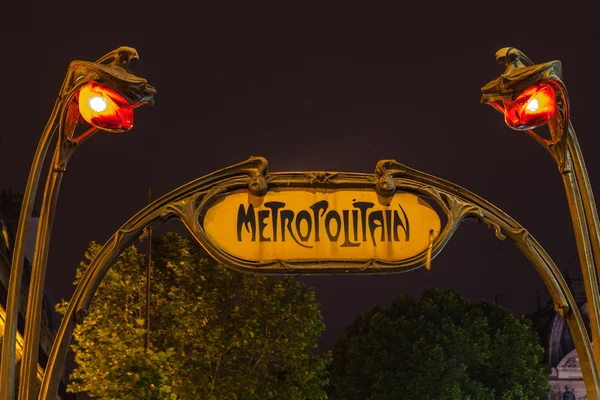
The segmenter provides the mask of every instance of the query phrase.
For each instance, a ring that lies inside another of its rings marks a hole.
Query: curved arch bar
[[[50,353],[47,365],[38,396],[39,399],[47,399],[56,397],[68,349],[76,323],[81,323],[87,314],[88,305],[107,271],[125,248],[129,246],[136,238],[140,237],[148,226],[157,221],[165,222],[178,216],[174,211],[181,208],[182,204],[201,201],[205,194],[220,182],[227,179],[247,185],[258,180],[256,174],[266,174],[267,162],[262,158],[252,158],[246,161],[187,183],[155,201],[137,213],[129,220],[106,242],[83,275],[70,301],[65,315],[62,320]]]
[[[125,248],[141,235],[148,226],[159,221],[165,222],[174,218],[181,220],[190,232],[211,255],[227,266],[245,272],[273,274],[294,274],[351,272],[365,274],[408,271],[423,266],[427,256],[426,251],[410,259],[396,262],[370,260],[366,263],[352,262],[344,263],[344,269],[339,268],[339,261],[325,260],[317,270],[307,261],[291,262],[287,261],[251,262],[234,258],[215,246],[204,232],[198,217],[219,196],[235,190],[246,189],[256,195],[262,195],[270,188],[282,187],[341,188],[373,189],[383,196],[393,195],[397,191],[411,192],[435,201],[443,210],[447,218],[447,223],[433,243],[432,258],[439,253],[464,219],[471,218],[479,219],[495,230],[496,236],[502,240],[507,238],[514,243],[532,263],[542,278],[551,295],[557,311],[566,320],[577,349],[589,399],[600,399],[600,381],[597,367],[593,362],[592,350],[585,326],[568,286],[553,261],[535,239],[517,222],[498,208],[476,195],[452,183],[407,167],[393,160],[380,160],[374,174],[320,172],[268,173],[265,158],[253,157],[246,161],[190,182],[158,199],[143,209],[123,225],[100,250],[84,274],[72,297],[55,339],[39,394],[39,399],[50,398],[56,394],[75,324],[82,322],[93,296],[109,268]]]
[[[400,164],[393,160],[379,162],[385,163],[387,172],[398,179],[399,187],[419,190],[436,201],[445,209],[449,219],[448,225],[457,225],[466,218],[474,218],[486,223],[491,228],[495,230],[496,237],[502,240],[509,238],[530,261],[543,280],[552,297],[555,309],[567,323],[576,348],[579,358],[588,398],[600,399],[600,378],[598,367],[594,361],[593,349],[583,320],[570,290],[560,271],[547,253],[532,235],[516,221],[497,207],[473,193],[457,185],[434,176],[423,173]]]

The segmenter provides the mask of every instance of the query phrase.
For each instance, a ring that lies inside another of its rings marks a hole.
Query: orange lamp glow
[[[505,115],[505,122],[511,128],[517,130],[526,130],[536,128],[545,124],[551,118],[556,114],[556,97],[555,92],[551,84],[546,82],[542,82],[526,89],[513,101],[504,101]]]
[[[116,133],[127,131],[133,127],[133,106],[120,94],[96,82],[90,82],[82,87],[78,93],[78,101],[80,113],[84,120],[94,127],[111,132]]]

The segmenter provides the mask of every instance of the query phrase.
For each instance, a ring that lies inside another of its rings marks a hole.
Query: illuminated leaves
[[[84,324],[76,328],[74,349],[79,366],[72,376],[71,391],[86,391],[95,398],[177,399],[325,399],[327,353],[320,356],[312,354],[324,326],[312,290],[290,278],[278,280],[234,272],[218,265],[196,245],[178,235],[170,234],[154,244],[151,309],[151,351],[146,355],[143,351],[145,321],[143,312],[145,293],[144,256],[132,247],[127,249],[107,275],[94,300]],[[90,260],[100,247],[92,244],[86,258]],[[83,263],[78,273],[79,278],[88,261]],[[111,398],[117,391],[121,395]]]

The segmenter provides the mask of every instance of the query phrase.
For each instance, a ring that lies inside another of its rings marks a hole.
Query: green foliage
[[[317,355],[312,352],[324,327],[319,309],[311,289],[291,278],[276,280],[261,276],[238,273],[219,265],[193,242],[176,234],[167,234],[163,239],[153,241],[154,250],[151,289],[151,346],[147,354],[144,349],[145,257],[133,246],[127,249],[108,272],[93,301],[84,323],[76,327],[73,347],[78,366],[71,376],[70,391],[77,392],[86,391],[90,396],[100,399],[325,399],[329,353]],[[92,243],[76,275],[79,280],[100,246]],[[56,308],[63,313],[67,309],[64,301]]]
[[[452,291],[427,289],[419,301],[405,295],[397,297],[389,308],[373,308],[360,315],[346,331],[345,337],[337,341],[333,348],[333,360],[331,368],[330,398],[349,400],[385,400],[389,399],[438,400],[464,399],[477,400],[520,400],[547,399],[548,384],[546,367],[542,364],[543,350],[529,320],[523,317],[517,318],[495,304],[487,302],[475,303],[468,302]]]

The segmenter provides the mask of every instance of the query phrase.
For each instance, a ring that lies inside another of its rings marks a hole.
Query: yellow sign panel
[[[372,190],[343,189],[326,191],[281,189],[270,191],[260,197],[252,195],[245,190],[226,195],[209,208],[203,219],[203,227],[210,240],[218,247],[233,256],[250,261],[299,260],[364,260],[377,259],[387,261],[400,261],[416,256],[429,248],[431,230],[434,238],[439,234],[441,226],[440,218],[430,205],[416,195],[408,193],[397,193],[390,197],[382,197]]]

